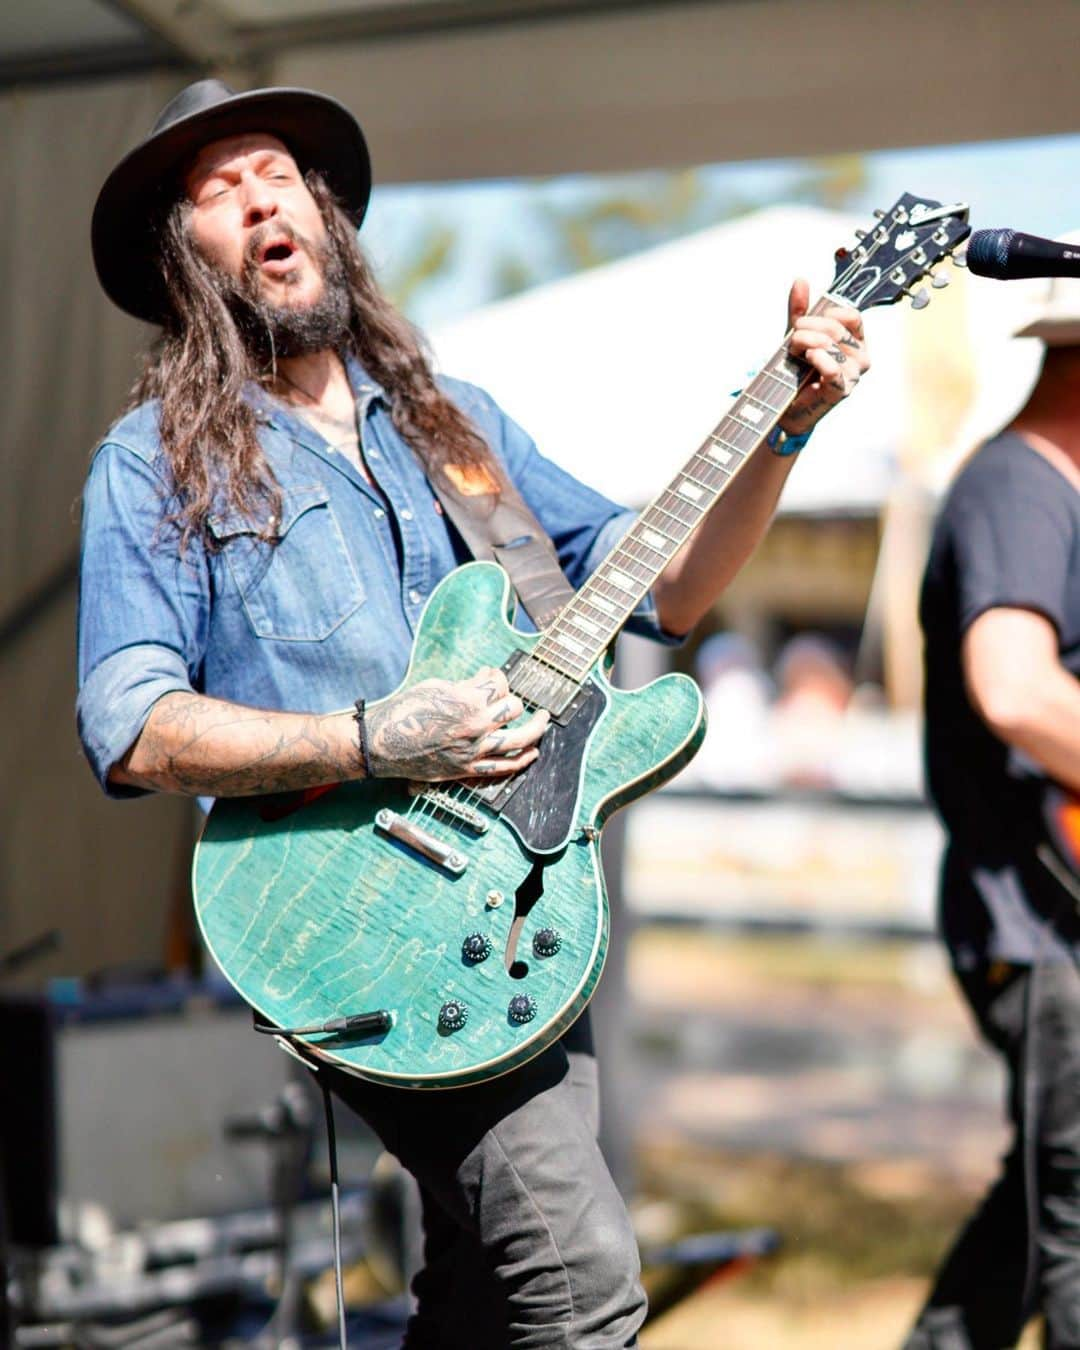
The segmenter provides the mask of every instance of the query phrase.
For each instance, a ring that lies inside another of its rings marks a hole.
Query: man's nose
[[[272,218],[277,213],[277,205],[270,187],[258,175],[244,175],[243,183],[244,225],[249,228]]]

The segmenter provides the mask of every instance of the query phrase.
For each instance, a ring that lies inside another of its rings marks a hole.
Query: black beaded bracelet
[[[361,698],[355,701],[355,710],[353,717],[358,729],[358,743],[363,771],[365,778],[374,778],[374,773],[372,768],[365,715],[365,700]]]

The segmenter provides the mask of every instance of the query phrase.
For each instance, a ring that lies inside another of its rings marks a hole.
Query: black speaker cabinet
[[[200,1216],[210,1217],[269,1204],[270,1157],[265,1145],[226,1139],[227,1121],[252,1116],[270,1103],[297,1068],[272,1040],[253,1032],[250,1011],[230,993],[198,985],[148,984],[93,993],[62,986],[46,997],[0,997],[0,1159],[11,1240],[22,1247],[52,1246],[72,1221],[99,1213],[114,1226]]]

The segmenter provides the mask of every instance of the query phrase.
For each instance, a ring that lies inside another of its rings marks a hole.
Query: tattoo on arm
[[[379,775],[409,777],[430,781],[452,777],[470,761],[474,747],[474,739],[465,729],[464,725],[472,710],[452,686],[435,684],[417,685],[373,710],[368,723],[370,753],[373,767]]]
[[[196,694],[176,692],[165,696],[155,705],[138,739],[112,772],[117,782],[185,795],[242,796],[293,790],[361,777],[362,765],[349,714],[297,714],[258,710]]]

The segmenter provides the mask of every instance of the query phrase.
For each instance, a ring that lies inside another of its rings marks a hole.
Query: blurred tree
[[[469,291],[472,304],[507,297],[546,282],[618,259],[779,202],[798,202],[840,211],[865,192],[870,174],[864,156],[852,154],[793,162],[761,175],[757,190],[735,189],[724,165],[625,175],[609,175],[540,181],[522,186],[512,219],[513,230],[500,233],[494,247],[469,249],[459,232],[468,228],[466,212],[456,207],[453,194],[439,203],[439,214],[412,231],[413,243],[396,241],[400,252],[384,281],[396,304],[415,312],[462,268],[470,275]]]
[[[427,284],[444,277],[451,271],[458,234],[456,229],[448,225],[432,223],[422,232],[418,241],[387,271],[384,281],[385,288],[395,305],[407,312],[413,299]]]
[[[864,158],[858,154],[818,158],[796,166],[790,183],[780,194],[752,197],[732,191],[705,169],[688,169],[628,177],[594,179],[572,198],[540,188],[537,199],[537,215],[550,244],[547,250],[500,256],[492,274],[492,298],[501,298],[541,282],[603,264],[773,204],[777,200],[801,202],[840,211],[865,190],[869,176]]]
[[[806,174],[793,183],[788,200],[815,205],[838,211],[844,210],[865,191],[869,183],[869,173],[865,156],[858,154],[843,154],[810,160]]]

